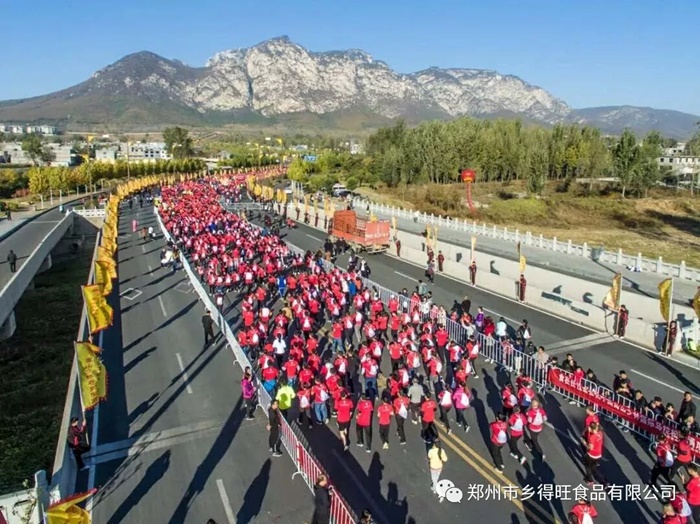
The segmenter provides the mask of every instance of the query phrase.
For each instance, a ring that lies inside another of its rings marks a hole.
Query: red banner
[[[569,373],[557,368],[550,368],[548,380],[551,385],[579,398],[585,402],[593,405],[598,409],[626,421],[635,426],[640,430],[656,435],[665,434],[675,445],[680,439],[677,422],[654,419],[635,409],[632,401],[620,397],[606,387],[597,385],[587,380],[575,380],[573,374]],[[689,440],[694,457],[700,457],[700,438],[692,434]]]

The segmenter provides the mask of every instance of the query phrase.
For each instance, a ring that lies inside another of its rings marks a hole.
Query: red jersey
[[[528,427],[530,431],[537,433],[542,431],[545,421],[546,423],[547,417],[545,411],[541,407],[529,409],[527,413]]]
[[[342,399],[342,398],[335,403],[335,407],[337,414],[337,422],[342,423],[347,423],[351,420],[353,407],[354,407],[353,401],[349,398]]]
[[[512,438],[517,438],[522,436],[527,425],[527,419],[524,414],[520,413],[513,413],[509,418],[508,422],[510,429],[510,433]]]
[[[507,431],[508,427],[506,422],[495,421],[490,424],[490,428],[491,442],[498,446],[504,446],[507,442]]]
[[[685,484],[685,488],[687,495],[687,500],[690,505],[695,506],[700,505],[700,477],[691,477],[689,481]]]
[[[389,404],[383,403],[378,407],[377,411],[380,425],[389,425],[391,422],[391,418],[394,413],[393,407]]]
[[[583,503],[585,504],[577,504],[571,509],[570,514],[575,514],[578,518],[578,522],[584,522],[584,515],[588,514],[592,518],[596,518],[598,515],[597,511],[593,505]]]
[[[430,423],[434,422],[435,418],[435,413],[437,406],[434,400],[430,399],[423,402],[420,409],[423,422]]]
[[[357,425],[364,427],[367,427],[371,425],[371,418],[373,410],[373,402],[367,399],[365,400],[359,400],[357,407]]]
[[[595,459],[599,459],[602,457],[604,444],[604,435],[600,430],[595,432],[588,432],[586,435],[586,440],[588,447],[587,453],[591,458]]]

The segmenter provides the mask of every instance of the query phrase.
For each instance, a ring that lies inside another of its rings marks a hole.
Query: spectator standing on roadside
[[[679,407],[677,415],[677,422],[682,423],[686,421],[689,416],[696,417],[696,405],[694,404],[692,395],[689,391],[685,391],[683,399]]]
[[[327,524],[330,522],[331,496],[332,491],[327,478],[324,474],[320,474],[314,486],[314,511],[311,524]]]
[[[477,273],[477,266],[475,261],[473,260],[469,266],[470,282],[472,286],[475,286]]]
[[[625,305],[621,305],[619,311],[618,311],[616,327],[614,336],[624,340],[627,325],[629,320],[629,312]]]
[[[268,411],[268,421],[267,430],[270,432],[268,441],[270,450],[273,454],[274,457],[278,457],[282,456],[281,449],[281,431],[282,417],[279,408],[279,404],[277,400],[273,400]]]
[[[214,324],[210,311],[207,309],[201,320],[204,332],[204,343],[205,347],[209,345],[210,342],[213,342],[214,338],[214,332],[213,328]]]
[[[251,421],[254,417],[253,415],[255,408],[255,391],[254,380],[249,367],[246,367],[243,378],[241,382],[242,393],[244,401],[246,413],[246,419]]]
[[[68,444],[74,455],[78,469],[81,470],[87,469],[82,459],[82,454],[90,450],[90,446],[87,440],[86,429],[88,428],[84,420],[82,424],[80,424],[78,417],[71,417],[70,426],[68,430]]]

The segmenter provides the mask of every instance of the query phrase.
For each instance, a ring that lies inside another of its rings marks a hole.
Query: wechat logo
[[[452,503],[460,503],[463,498],[463,493],[461,489],[457,488],[453,482],[446,479],[441,479],[436,485],[436,492],[438,496],[442,499],[446,499]]]

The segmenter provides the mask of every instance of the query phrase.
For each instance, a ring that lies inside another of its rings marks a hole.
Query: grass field
[[[51,269],[35,278],[35,289],[26,292],[16,307],[17,329],[13,337],[0,343],[0,471],[0,493],[15,491],[38,470],[44,469],[51,473],[73,357],[73,343],[77,334],[83,305],[80,286],[86,282],[93,250],[89,245],[78,255],[72,255],[56,262]]]
[[[476,220],[535,234],[564,241],[571,239],[576,244],[587,242],[589,246],[597,247],[602,246],[609,251],[620,249],[629,254],[641,253],[648,258],[662,257],[664,261],[678,263],[685,259],[687,266],[700,267],[700,196],[691,197],[686,191],[678,195],[672,190],[663,189],[653,190],[647,199],[621,199],[619,193],[587,194],[583,188],[575,188],[565,193],[557,193],[552,185],[542,198],[525,198],[525,188],[517,183],[507,185],[479,183],[473,187],[473,200],[478,208]],[[359,187],[358,192],[376,201],[432,213],[464,218],[471,217],[465,202],[465,186],[456,184],[447,186],[411,186],[388,189],[381,187],[375,190]]]

